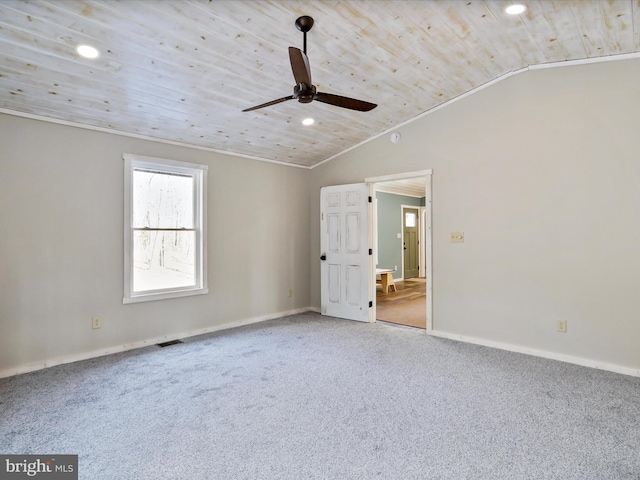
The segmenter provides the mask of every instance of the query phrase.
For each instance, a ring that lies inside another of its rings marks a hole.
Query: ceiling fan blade
[[[369,111],[377,107],[377,104],[355,99],[337,95],[317,92],[313,99],[320,102],[358,111]]]
[[[310,66],[307,55],[299,49],[294,47],[289,47],[289,54],[293,75],[297,85],[302,83],[308,86],[312,86]]]
[[[246,112],[256,110],[265,107],[277,104],[295,98],[292,96],[288,96],[259,105],[246,109],[242,110],[242,112]]]

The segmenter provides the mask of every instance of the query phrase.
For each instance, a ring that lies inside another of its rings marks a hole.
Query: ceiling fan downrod
[[[297,18],[295,22],[296,27],[299,31],[303,32],[303,51],[307,56],[307,32],[310,31],[314,23],[313,17],[308,16],[302,16]]]

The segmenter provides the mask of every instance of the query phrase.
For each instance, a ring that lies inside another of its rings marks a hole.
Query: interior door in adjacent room
[[[419,209],[415,208],[403,208],[403,243],[404,267],[403,276],[404,280],[417,277],[419,276],[419,242],[418,238],[419,234]]]
[[[368,280],[369,270],[368,223],[368,188],[365,183],[325,187],[321,188],[321,309],[323,315],[362,321],[369,321],[369,285]]]

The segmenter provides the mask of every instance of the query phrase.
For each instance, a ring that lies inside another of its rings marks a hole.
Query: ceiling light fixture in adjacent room
[[[522,13],[526,10],[526,6],[522,4],[513,4],[509,6],[505,9],[505,13],[512,15],[517,15]]]
[[[99,52],[96,48],[89,45],[78,45],[76,48],[77,53],[81,56],[85,58],[93,59],[98,57],[100,53]]]
[[[314,123],[314,119],[312,118],[305,118],[302,122],[303,125],[308,126],[312,125]]]

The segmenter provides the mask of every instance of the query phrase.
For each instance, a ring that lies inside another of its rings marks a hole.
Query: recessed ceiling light
[[[305,118],[302,122],[303,125],[308,126],[313,124],[314,123],[314,119],[312,118]]]
[[[505,9],[506,14],[515,15],[523,13],[526,9],[526,6],[521,4],[513,4],[509,6]]]
[[[97,58],[99,55],[99,51],[95,48],[91,46],[87,45],[78,45],[76,48],[77,53],[81,56],[87,58],[94,59],[92,58]]]

